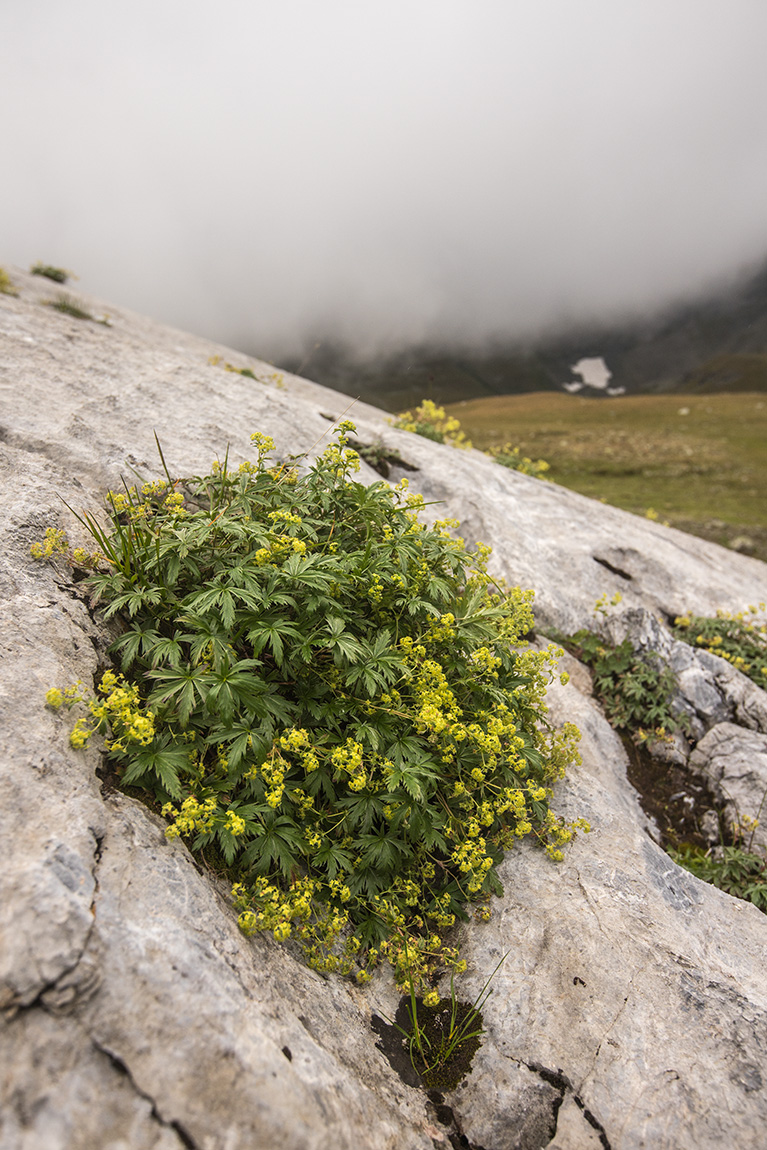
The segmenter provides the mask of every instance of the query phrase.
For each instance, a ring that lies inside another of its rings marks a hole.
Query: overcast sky
[[[652,308],[767,258],[767,0],[223,0],[129,0],[2,0],[0,7],[0,263],[26,265],[39,259],[75,269],[83,290],[247,350],[274,357],[329,334],[370,352],[424,340],[478,345],[531,333],[552,324]]]

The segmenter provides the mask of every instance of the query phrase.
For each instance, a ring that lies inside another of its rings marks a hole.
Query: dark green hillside
[[[734,354],[718,356],[690,372],[684,377],[678,390],[680,394],[711,394],[729,392],[767,392],[767,354]]]

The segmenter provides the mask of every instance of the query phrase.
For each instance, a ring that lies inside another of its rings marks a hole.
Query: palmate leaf
[[[237,702],[254,711],[261,709],[266,713],[263,700],[269,689],[267,684],[252,674],[253,669],[261,666],[260,660],[244,659],[230,665],[227,663],[206,676],[207,693],[204,704],[209,711],[219,713],[224,722],[229,722],[233,715]]]
[[[185,611],[197,616],[201,617],[220,604],[223,590],[220,586],[216,585],[197,592],[194,594],[186,597],[183,604]]]
[[[162,590],[140,587],[124,593],[114,598],[105,611],[105,617],[108,618],[119,612],[127,609],[130,618],[134,618],[138,612],[149,607],[156,606],[162,601]]]
[[[406,834],[408,841],[419,844],[429,851],[437,850],[443,853],[447,854],[447,845],[441,831],[446,822],[446,814],[442,808],[425,804],[417,805],[409,804],[405,812],[407,823]],[[395,818],[391,821],[396,830],[400,829],[399,820]]]
[[[361,792],[359,794],[339,799],[336,806],[346,810],[345,824],[352,830],[358,827],[364,833],[369,831],[375,820],[383,818],[384,803],[374,795]]]
[[[340,566],[339,561],[330,556],[322,556],[318,554],[301,556],[293,553],[282,565],[280,575],[294,587],[299,586],[321,591],[328,592],[333,582],[338,579],[340,572]]]
[[[413,735],[400,734],[396,739],[392,740],[386,748],[385,757],[393,760],[397,767],[402,767],[410,761],[419,759],[422,754],[422,745],[420,740]]]
[[[389,887],[393,876],[390,871],[382,871],[363,860],[346,879],[346,884],[354,898],[372,900],[379,895]],[[383,938],[388,934],[388,930],[384,928]],[[383,919],[377,919],[383,924]]]
[[[353,737],[359,743],[374,752],[378,750],[381,744],[381,738],[377,725],[369,721],[353,725]]]
[[[326,621],[323,631],[330,634],[325,634],[321,631],[313,640],[318,647],[327,648],[332,651],[335,664],[342,667],[345,661],[354,663],[365,655],[365,648],[354,635],[347,631],[344,619],[337,615],[331,615]]]
[[[243,851],[243,862],[259,873],[267,873],[274,863],[278,865],[283,875],[288,876],[297,868],[301,854],[302,834],[292,819],[287,816],[264,815],[262,833]]]
[[[130,761],[122,773],[121,780],[123,786],[139,784],[146,785],[148,775],[154,775],[162,788],[170,797],[176,799],[182,797],[183,791],[179,777],[189,770],[189,746],[185,744],[177,745],[170,744],[156,748],[152,746],[132,754]]]
[[[119,654],[121,658],[121,666],[124,671],[129,669],[133,664],[141,651],[142,645],[149,637],[158,638],[158,631],[146,631],[138,627],[126,632],[111,644],[109,649],[111,654]]]
[[[403,787],[413,800],[420,803],[424,801],[430,788],[429,784],[438,778],[437,774],[433,769],[431,759],[422,758],[418,761],[409,761],[405,764],[396,766],[387,773],[387,789],[389,795],[394,795],[398,787]]]
[[[359,836],[361,848],[362,863],[380,869],[399,870],[404,860],[412,856],[413,850],[412,846],[403,840],[395,838],[390,832],[386,831],[378,834],[363,834]]]
[[[275,726],[267,717],[257,724],[254,716],[252,721],[238,724],[228,729],[218,729],[206,737],[206,744],[222,747],[229,766],[229,773],[239,778],[241,774],[240,767],[243,760],[259,763],[264,760],[273,743],[275,735]]]
[[[285,659],[285,641],[300,642],[303,637],[297,627],[284,618],[272,617],[261,619],[256,625],[247,631],[247,640],[251,645],[255,655],[260,654],[266,646],[270,648],[277,664],[281,666]]]
[[[310,864],[313,869],[320,868],[325,871],[330,879],[335,878],[340,871],[349,872],[353,869],[353,858],[351,853],[330,839],[326,838],[320,847],[310,853]]]
[[[146,640],[143,645],[143,652],[149,659],[152,668],[157,668],[162,661],[172,667],[178,667],[183,657],[182,646],[177,638],[160,636],[157,640],[150,644]]]
[[[211,675],[202,668],[193,668],[188,666],[148,672],[150,677],[158,684],[150,696],[149,703],[151,707],[166,706],[171,703],[175,704],[182,727],[186,725],[192,712],[197,705],[205,702],[211,682]]]
[[[178,638],[165,636],[155,629],[144,629],[137,627],[126,632],[111,644],[110,653],[117,654],[121,653],[121,663],[123,670],[129,669],[140,655],[153,669],[164,662],[172,666],[177,666],[184,655]]]

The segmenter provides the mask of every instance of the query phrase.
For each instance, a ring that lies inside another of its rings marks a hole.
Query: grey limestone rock
[[[742,817],[759,823],[753,831],[745,830],[744,839],[756,848],[767,849],[767,735],[725,721],[712,728],[697,745],[690,756],[690,768],[704,776],[724,808],[727,821],[732,829],[738,829]]]
[[[727,661],[705,650],[694,648],[675,637],[657,615],[642,606],[621,611],[594,625],[612,645],[617,645],[627,638],[637,651],[659,656],[675,673],[678,684],[676,702],[679,713],[686,714],[690,721],[690,733],[697,740],[719,723],[736,719],[741,726],[767,732],[767,693]]]
[[[228,448],[235,463],[247,457],[251,431],[271,433],[281,453],[318,452],[349,399],[237,353],[86,298],[89,311],[110,314],[111,327],[77,320],[41,306],[54,287],[14,270],[20,296],[0,296],[0,717],[1,948],[0,1143],[1,1150],[189,1150],[447,1148],[448,1132],[424,1093],[402,1084],[377,1046],[370,1015],[394,1015],[398,995],[384,970],[365,989],[317,975],[271,938],[244,939],[226,895],[180,843],[167,843],[160,820],[128,797],[101,789],[98,748],[72,750],[65,718],[44,708],[46,689],[94,679],[110,639],[103,624],[87,611],[64,571],[32,561],[28,548],[49,527],[66,527],[75,543],[85,542],[69,506],[100,515],[104,492],[135,471],[150,479],[160,474],[155,431],[173,471],[199,473]],[[556,1146],[558,1150],[755,1147],[765,1144],[766,917],[678,869],[648,836],[646,819],[627,780],[624,749],[590,696],[588,676],[581,668],[568,687],[552,686],[549,698],[553,722],[576,721],[582,732],[583,762],[556,791],[555,809],[592,822],[558,866],[524,843],[502,865],[506,891],[489,924],[461,928],[469,968],[462,994],[473,996],[505,953],[485,1014],[488,1035],[469,1076],[447,1099],[470,1143],[491,1150]],[[495,569],[513,583],[536,588],[540,626],[570,631],[590,625],[595,599],[621,590],[626,608],[657,616],[740,608],[764,596],[764,564],[500,467],[476,452],[460,452],[393,429],[383,412],[359,403],[351,411],[361,443],[381,440],[405,459],[412,488],[445,504],[433,513],[460,518],[464,537],[493,544]],[[765,732],[765,703],[735,676],[697,655],[684,687],[702,727],[727,721]],[[214,354],[254,372],[257,382],[209,362]],[[379,478],[363,463],[364,481]]]

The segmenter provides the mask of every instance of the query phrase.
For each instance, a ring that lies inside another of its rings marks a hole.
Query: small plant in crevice
[[[680,865],[703,880],[734,896],[753,903],[763,912],[767,914],[767,858],[762,848],[754,844],[755,833],[760,824],[760,817],[767,801],[766,789],[755,817],[740,813],[734,825],[728,829],[732,842],[725,842],[722,831],[723,821],[720,815],[720,844],[705,849],[685,843],[680,849],[668,851],[672,858]]]
[[[767,623],[759,621],[756,617],[759,611],[765,611],[765,604],[760,602],[757,606],[750,606],[748,610],[733,614],[720,610],[714,618],[689,614],[675,618],[674,627],[677,636],[693,646],[719,656],[746,675],[759,686],[767,691]]]
[[[19,293],[14,286],[12,281],[4,268],[0,267],[0,294],[17,297]]]
[[[502,466],[539,479],[547,478],[545,474],[550,468],[549,464],[541,459],[535,461],[525,456],[522,456],[519,448],[507,443],[502,446],[491,448],[484,452],[496,462]]]
[[[38,262],[29,269],[31,274],[45,277],[52,281],[63,285],[67,283],[70,278],[76,278],[69,270]]]
[[[270,382],[274,384],[277,389],[282,389],[285,387],[283,374],[279,372],[272,372],[268,379],[259,376],[249,367],[243,367],[239,368],[232,364],[223,360],[222,356],[217,354],[210,357],[208,363],[212,366],[222,366],[224,370],[230,373],[237,374],[254,381],[265,385]]]
[[[65,315],[81,320],[85,320],[101,324],[105,326],[111,326],[111,321],[107,316],[97,317],[82,307],[69,295],[62,293],[52,300],[44,301],[45,305]]]
[[[396,428],[412,432],[433,441],[464,449],[470,449],[472,445],[460,427],[460,421],[452,416],[448,416],[443,408],[438,406],[432,400],[424,399],[414,411],[406,411],[391,424]]]
[[[472,1003],[460,1002],[455,993],[455,973],[451,974],[449,998],[441,998],[435,989],[427,993],[420,1000],[413,979],[409,980],[406,997],[402,1001],[395,1020],[393,1024],[403,1039],[413,1068],[427,1088],[453,1089],[469,1071],[474,1054],[481,1044],[484,1033],[482,1011],[492,991],[489,985],[507,956],[503,955]]]
[[[408,411],[399,416],[392,424],[396,428],[412,432],[437,442],[468,450],[472,445],[461,429],[460,421],[456,417],[447,415],[444,409],[425,399],[413,412]],[[521,455],[520,449],[507,443],[502,446],[492,448],[482,452],[501,466],[541,479],[549,469],[549,464],[543,460],[534,461]]]
[[[393,965],[398,983],[424,993],[441,970],[463,968],[449,933],[468,905],[501,891],[496,866],[515,842],[531,835],[555,861],[583,821],[568,824],[551,810],[552,785],[577,757],[577,729],[568,724],[559,732],[547,722],[543,696],[556,668],[558,649],[529,650],[522,639],[532,629],[531,593],[499,586],[486,571],[488,548],[468,551],[442,521],[428,528],[419,518],[423,497],[407,494],[407,483],[362,485],[352,479],[359,457],[347,445],[350,422],[340,424],[337,441],[313,463],[272,463],[273,441],[257,432],[252,438],[259,458],[231,471],[226,458],[201,477],[162,480],[108,494],[108,528],[87,514],[78,517],[97,543],[95,552],[72,551],[70,561],[93,572],[84,585],[107,617],[121,620],[125,629],[111,649],[120,669],[105,673],[94,695],[77,687],[49,692],[48,703],[81,711],[70,739],[82,747],[98,732],[124,786],[140,786],[169,820],[168,837],[180,836],[231,879],[241,929],[297,940],[315,969],[356,974],[362,982],[384,958]],[[66,540],[55,532],[39,545],[41,559],[67,551]]]
[[[731,895],[753,903],[763,912],[767,914],[767,857],[738,845],[725,845],[704,850],[699,847],[688,846],[678,850],[670,850],[669,853],[673,860],[702,880],[711,884]]]
[[[583,629],[569,636],[559,637],[563,645],[592,669],[594,689],[602,704],[608,721],[618,730],[626,731],[637,742],[669,738],[679,731],[685,733],[688,729],[687,717],[676,713],[673,708],[673,697],[678,682],[670,667],[664,665],[656,654],[636,652],[628,639],[614,647],[589,630]]]

